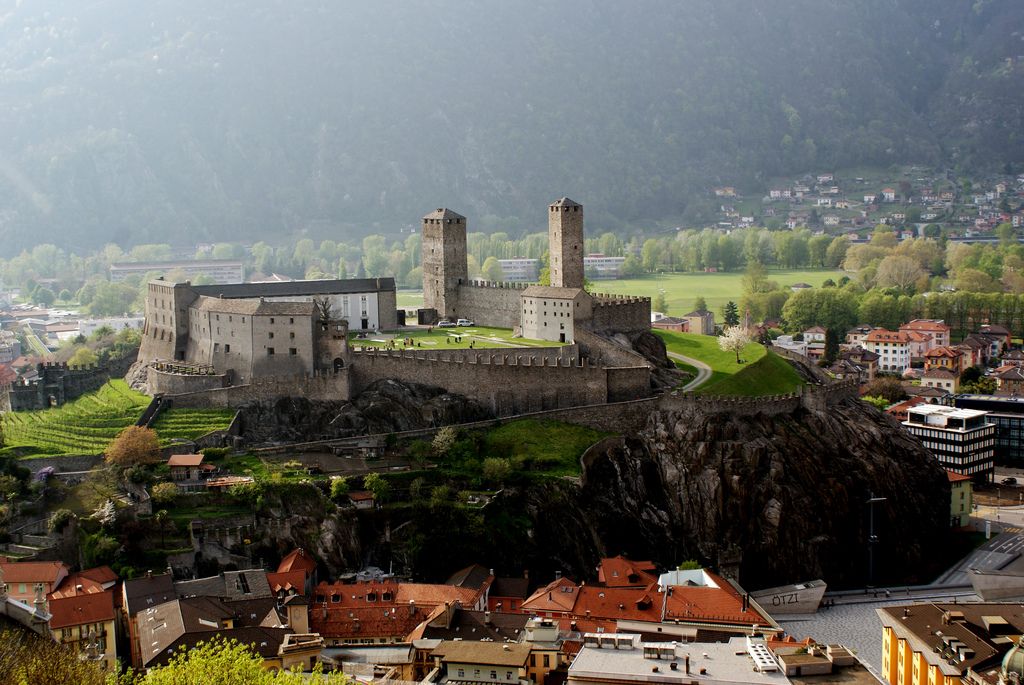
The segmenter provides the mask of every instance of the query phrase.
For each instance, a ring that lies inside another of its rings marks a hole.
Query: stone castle
[[[422,260],[424,284],[424,306],[438,318],[454,321],[460,318],[472,320],[479,325],[518,329],[524,338],[567,343],[575,342],[580,329],[599,334],[637,333],[650,328],[650,298],[589,294],[584,288],[584,233],[583,206],[568,198],[563,198],[548,206],[548,225],[550,285],[472,281],[468,277],[466,237],[467,229],[466,217],[447,209],[438,209],[422,219]]]
[[[467,318],[480,325],[518,329],[523,337],[565,343],[564,347],[517,347],[494,350],[353,350],[348,343],[349,330],[400,330],[393,278],[199,286],[158,280],[149,283],[139,360],[146,369],[147,392],[173,398],[178,405],[235,407],[253,400],[296,395],[315,400],[348,400],[378,381],[389,379],[436,386],[477,400],[498,416],[635,399],[651,393],[651,366],[643,357],[605,337],[649,330],[650,299],[590,294],[584,290],[582,206],[564,197],[549,207],[550,286],[468,281],[465,217],[442,208],[423,218],[424,313],[428,320]]]

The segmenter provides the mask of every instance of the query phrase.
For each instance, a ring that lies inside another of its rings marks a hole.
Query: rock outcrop
[[[942,468],[918,442],[898,429],[892,419],[857,399],[848,398],[819,413],[802,408],[776,416],[711,414],[692,409],[655,412],[639,434],[604,443],[589,455],[581,485],[562,483],[523,495],[523,505],[533,523],[529,564],[542,578],[559,569],[588,577],[600,556],[623,553],[638,558],[651,558],[668,568],[690,557],[734,572],[747,587],[755,588],[821,577],[837,585],[863,584],[867,574],[868,496],[888,498],[875,506],[876,580],[922,580],[948,532],[949,486]]]
[[[241,408],[241,435],[251,443],[325,440],[377,433],[389,433],[493,418],[492,414],[478,403],[462,396],[448,393],[441,388],[392,380],[382,380],[374,383],[352,401],[313,401],[300,397],[293,397],[251,402]]]

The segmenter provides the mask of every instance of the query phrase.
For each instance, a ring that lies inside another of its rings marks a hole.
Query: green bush
[[[208,447],[201,450],[200,451],[207,460],[216,460],[221,459],[228,455],[230,451],[230,448],[218,447]]]

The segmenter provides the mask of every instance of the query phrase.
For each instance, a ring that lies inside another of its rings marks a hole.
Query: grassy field
[[[101,453],[114,437],[127,426],[133,425],[150,401],[148,397],[130,389],[123,380],[112,380],[93,393],[87,394],[58,408],[29,412],[9,412],[4,414],[2,422],[6,451],[14,451],[25,456],[41,456]]]
[[[489,348],[500,348],[530,346],[535,347],[557,347],[563,344],[556,342],[532,340],[514,337],[511,329],[490,328],[479,326],[472,327],[435,328],[428,334],[426,330],[403,333],[397,336],[389,334],[373,335],[363,339],[358,339],[356,334],[350,334],[350,344],[359,347],[386,347],[392,339],[396,349],[406,349],[402,343],[404,338],[412,338],[415,348],[428,349],[469,349],[472,342],[474,349]]]
[[[540,471],[548,475],[577,475],[580,470],[579,458],[589,446],[608,435],[589,428],[559,422],[524,419],[505,424],[488,432],[484,440],[485,452],[487,456],[503,457],[511,460],[515,468],[528,471]]]
[[[800,378],[787,362],[757,343],[750,343],[741,354],[742,363],[737,364],[735,354],[720,349],[717,337],[657,330],[653,330],[665,343],[669,351],[697,359],[712,367],[712,377],[696,390],[702,394],[754,396],[788,393],[801,384]],[[685,365],[677,361],[677,366],[689,370]]]
[[[695,299],[699,296],[705,297],[708,308],[716,314],[716,319],[720,319],[723,306],[730,300],[738,303],[742,295],[742,271],[726,273],[661,274],[634,279],[602,280],[593,282],[593,291],[618,294],[648,296],[653,299],[663,290],[669,315],[678,316],[692,311]],[[767,277],[783,286],[804,282],[818,288],[826,279],[838,280],[844,272],[831,270],[768,270]]]

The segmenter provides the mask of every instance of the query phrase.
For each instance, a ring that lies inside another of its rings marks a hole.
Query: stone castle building
[[[422,219],[422,239],[424,294],[424,307],[434,312],[436,318],[450,320],[469,319],[480,325],[519,329],[524,338],[569,343],[576,342],[579,329],[601,334],[641,332],[650,328],[650,298],[587,293],[584,287],[584,227],[583,206],[568,198],[562,198],[548,207],[548,225],[550,286],[530,285],[517,282],[484,282],[468,280],[466,236],[467,224],[465,216],[441,207]]]
[[[352,330],[395,330],[399,327],[393,278],[201,286],[157,280],[149,284],[139,361],[145,363],[148,393],[161,394],[182,406],[236,407],[253,400],[298,395],[313,400],[348,400],[382,379],[431,385],[475,399],[498,416],[632,400],[651,394],[651,366],[642,356],[604,337],[614,333],[637,333],[649,329],[650,299],[590,294],[584,288],[583,206],[565,198],[549,206],[550,286],[469,281],[468,276],[465,217],[443,208],[423,217],[423,254],[425,314],[452,320],[466,317],[481,325],[519,329],[523,337],[567,343],[550,347],[525,346],[490,350],[352,350],[346,336]]]
[[[145,320],[139,357],[142,362],[179,362],[193,366],[196,375],[228,375],[231,381],[241,383],[259,377],[311,375],[343,365],[347,347],[345,339],[350,323],[358,330],[397,328],[394,279],[388,278],[198,286],[157,280],[148,285]]]

